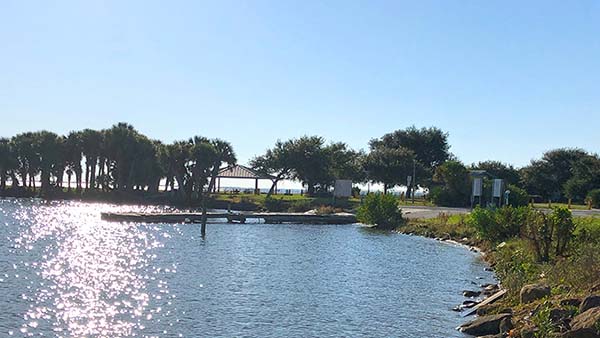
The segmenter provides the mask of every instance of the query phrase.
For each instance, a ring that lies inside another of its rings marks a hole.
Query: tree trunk
[[[41,182],[40,195],[47,193],[48,190],[50,185],[50,174],[47,170],[43,170],[41,173]]]
[[[9,175],[11,179],[11,188],[13,189],[19,186],[20,183],[15,173],[13,172],[12,171]]]
[[[63,184],[64,168],[59,170],[58,171],[56,178],[56,182],[57,186],[61,188],[62,190]]]
[[[25,170],[21,170],[20,173],[23,188],[27,188],[27,172]]]
[[[95,157],[91,165],[90,183],[90,187],[93,191],[94,190],[96,189],[96,170],[97,160]]]
[[[278,181],[278,179],[274,179],[272,182],[272,185],[269,190],[266,196],[266,198],[268,198],[273,194]]]
[[[4,169],[0,168],[0,191],[4,191],[6,187],[6,172],[5,174]]]
[[[207,213],[206,201],[206,197],[207,196],[202,196],[202,208],[201,227],[201,237],[204,239],[206,235],[206,231]],[[203,195],[202,190],[201,188],[200,193]]]
[[[82,172],[80,167],[78,170],[77,168],[75,172],[76,178],[76,190],[79,194],[81,192],[82,188]]]

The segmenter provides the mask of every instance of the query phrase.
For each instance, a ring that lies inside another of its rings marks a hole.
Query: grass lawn
[[[244,202],[262,205],[264,204],[266,198],[266,194],[254,195],[256,194],[236,193],[225,193],[224,192],[211,195],[217,200],[238,203]],[[310,197],[298,194],[290,195],[279,194],[270,196],[274,199],[281,200],[288,202],[299,202],[304,201],[309,202],[314,205],[329,205],[333,203],[333,197]],[[430,201],[416,199],[413,205],[411,200],[399,201],[399,206],[434,206]],[[348,203],[353,206],[357,206],[361,203],[361,198],[348,198]]]

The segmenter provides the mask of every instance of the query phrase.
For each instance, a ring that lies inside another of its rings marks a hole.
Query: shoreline
[[[478,291],[468,290],[461,290],[465,299],[462,304],[458,305],[450,311],[459,312],[464,319],[474,315],[478,318],[485,313],[485,309],[479,311],[482,307],[493,304],[503,296],[508,291],[502,287],[501,281],[496,274],[491,263],[488,259],[488,255],[486,251],[481,248],[481,246],[473,245],[473,241],[467,238],[457,239],[436,237],[434,236],[426,236],[409,232],[397,228],[392,231],[407,236],[417,236],[442,243],[456,246],[477,254],[487,266],[484,270],[493,273],[494,284],[485,283],[477,286]],[[463,324],[455,328],[467,336],[473,336],[466,333],[462,332],[461,328],[474,320],[466,320]]]

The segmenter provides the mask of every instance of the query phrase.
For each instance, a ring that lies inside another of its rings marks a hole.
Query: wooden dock
[[[297,224],[351,224],[357,222],[355,215],[346,213],[342,214],[328,214],[322,215],[298,213],[220,213],[210,212],[206,215],[208,219],[223,219],[230,223],[244,223],[249,219],[255,219],[262,220],[268,224],[290,223]],[[200,223],[202,218],[202,213],[101,213],[101,219],[109,221],[122,222],[166,223]]]

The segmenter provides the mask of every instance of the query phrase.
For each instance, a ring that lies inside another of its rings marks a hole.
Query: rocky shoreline
[[[600,338],[600,282],[587,291],[587,296],[561,299],[557,301],[551,299],[552,293],[550,286],[542,282],[523,286],[519,293],[519,305],[515,307],[504,306],[501,301],[485,304],[486,300],[503,291],[501,284],[487,284],[479,285],[479,290],[463,290],[463,296],[467,299],[462,303],[451,310],[459,312],[471,310],[478,317],[461,325],[457,329],[465,334],[481,338],[499,338],[510,337],[533,338],[543,337],[564,338]],[[452,239],[448,234],[437,238],[433,233],[417,234],[396,229],[397,232],[408,235],[417,235],[445,242],[463,246],[474,252],[480,252],[484,258],[491,266],[487,269],[493,270],[493,263],[487,259],[488,255],[481,248],[485,243],[475,241],[465,237],[460,239]],[[536,323],[536,319],[544,315],[553,325],[561,328],[560,332],[547,332]]]

